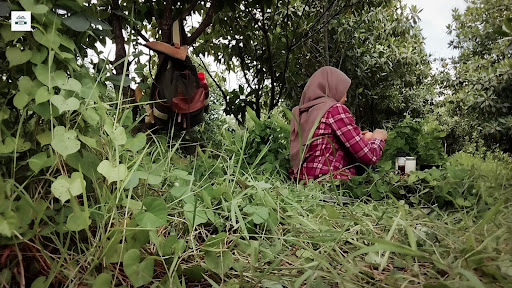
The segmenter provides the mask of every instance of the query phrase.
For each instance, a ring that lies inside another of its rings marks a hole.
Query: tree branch
[[[140,38],[141,38],[146,42],[150,42],[150,40],[144,35],[140,29],[135,28],[134,30]]]
[[[228,103],[228,97],[223,88],[220,86],[211,73],[208,69],[204,62],[200,56],[198,56],[198,57],[201,62],[203,67],[207,73],[213,81],[217,87],[220,91],[223,97],[226,104]]]
[[[197,5],[198,1],[199,0],[196,0],[192,1],[192,2],[181,16],[180,19],[182,20],[194,10]]]
[[[123,28],[121,16],[115,13],[111,13],[113,28],[115,47],[115,58],[113,62],[116,63],[122,59],[126,57],[125,40],[123,33]],[[121,11],[121,6],[120,8],[119,0],[112,0],[111,9],[113,11]],[[123,65],[118,64],[118,65],[114,67],[116,75],[122,75],[123,71]]]
[[[212,0],[211,4],[206,13],[205,17],[197,29],[193,32],[191,36],[187,38],[187,45],[192,45],[197,39],[212,23],[213,18],[214,14],[214,10],[217,6],[218,0]]]

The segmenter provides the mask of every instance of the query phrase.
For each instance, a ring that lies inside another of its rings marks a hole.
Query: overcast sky
[[[420,14],[421,21],[420,25],[422,29],[423,34],[426,39],[425,43],[427,52],[433,54],[434,57],[444,57],[446,58],[457,55],[457,51],[448,48],[448,43],[452,37],[447,34],[446,25],[450,23],[452,20],[451,16],[453,7],[463,11],[467,5],[464,0],[404,0],[403,2],[409,5],[414,5],[423,10]]]

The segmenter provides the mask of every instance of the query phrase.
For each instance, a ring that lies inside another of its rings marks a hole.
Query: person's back
[[[316,179],[325,175],[329,178],[340,179],[347,179],[352,175],[356,175],[356,164],[373,165],[380,159],[387,135],[386,131],[378,129],[373,132],[361,131],[355,122],[349,110],[344,104],[346,100],[346,94],[351,82],[344,73],[333,67],[322,67],[309,80],[302,95],[300,105],[293,109],[293,116],[300,122],[300,126],[295,119],[292,119],[290,140],[290,148],[292,167],[292,177],[302,179]],[[311,139],[307,139],[310,133],[314,129]]]

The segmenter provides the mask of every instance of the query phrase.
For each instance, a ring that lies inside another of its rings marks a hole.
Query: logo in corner
[[[31,31],[31,12],[29,11],[11,11],[11,31]]]

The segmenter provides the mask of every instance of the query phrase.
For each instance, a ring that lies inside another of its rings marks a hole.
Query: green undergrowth
[[[194,157],[182,157],[177,153],[178,141],[162,136],[148,137],[148,143],[135,154],[128,149],[119,156],[125,167],[104,162],[108,149],[84,150],[82,154],[89,164],[72,168],[73,157],[60,158],[28,177],[24,182],[14,181],[4,169],[0,187],[0,224],[2,259],[1,283],[15,288],[23,282],[35,287],[61,286],[120,287],[194,287],[198,285],[221,287],[357,287],[362,285],[388,287],[423,285],[427,287],[508,287],[512,275],[511,226],[512,216],[510,207],[512,163],[503,160],[485,159],[463,153],[452,156],[444,167],[400,177],[382,167],[379,173],[369,172],[346,183],[323,182],[306,186],[289,181],[278,173],[263,173],[259,167],[246,162],[248,131],[237,131],[238,138],[223,153],[205,148],[198,150]],[[322,202],[324,195],[350,196],[351,203]],[[108,135],[107,129],[100,129],[102,137]],[[18,164],[30,166],[30,162]]]

